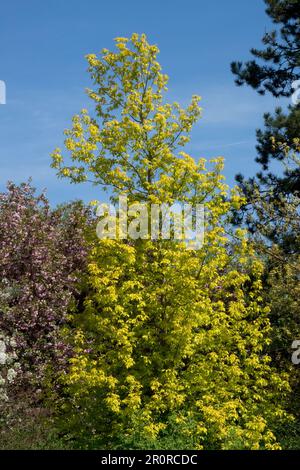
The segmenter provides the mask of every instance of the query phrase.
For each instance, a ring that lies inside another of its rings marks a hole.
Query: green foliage
[[[66,441],[60,437],[48,410],[40,407],[33,408],[31,403],[26,402],[23,396],[23,401],[16,402],[15,400],[11,403],[6,403],[6,409],[5,420],[0,419],[0,450],[50,450],[55,449],[60,450],[68,448]]]
[[[102,241],[97,244],[91,256],[88,279],[90,294],[86,297],[84,313],[74,319],[76,327],[75,343],[77,355],[73,358],[70,373],[64,379],[70,394],[69,411],[74,427],[73,431],[88,446],[94,438],[98,444],[112,446],[119,439],[154,443],[159,446],[164,433],[170,435],[170,415],[175,415],[188,441],[195,440],[198,448],[231,448],[238,437],[245,448],[272,447],[275,439],[268,427],[276,417],[285,416],[276,402],[285,395],[286,384],[269,366],[270,359],[264,352],[270,333],[266,312],[259,305],[260,282],[252,280],[252,287],[245,295],[244,286],[249,279],[242,264],[235,268],[227,266],[228,256],[220,238],[215,237],[213,249],[207,244],[201,253],[192,254],[180,246],[160,246],[149,241],[141,246],[132,246],[116,241]],[[238,245],[236,256],[239,260],[244,255],[243,250]],[[254,280],[260,275],[254,271],[259,267],[253,267]]]
[[[300,191],[300,111],[299,104],[293,104],[284,112],[281,108],[277,108],[274,115],[265,114],[265,128],[257,131],[258,153],[256,160],[263,169],[253,178],[246,180],[242,175],[237,175],[237,180],[247,201],[236,215],[235,221],[240,224],[246,223],[249,229],[257,251],[265,262],[264,287],[263,296],[270,305],[273,330],[270,352],[274,364],[279,370],[288,373],[291,392],[287,408],[294,416],[294,422],[279,427],[277,431],[282,447],[291,448],[299,447],[299,405],[300,401],[299,390],[299,369],[291,363],[291,346],[293,341],[299,338],[300,333],[299,276],[299,232],[300,222],[299,213]],[[299,0],[266,0],[268,14],[279,29],[265,34],[263,42],[267,47],[263,50],[251,49],[252,54],[261,62],[251,61],[244,64],[236,62],[232,64],[232,71],[237,77],[236,84],[241,85],[246,83],[261,93],[269,92],[274,96],[291,96],[295,86],[294,81],[300,78],[299,12],[300,6]],[[284,167],[282,172],[271,171],[273,161],[280,161]]]
[[[267,7],[266,12],[277,27],[281,27],[265,34],[261,42],[266,46],[262,51],[252,47],[251,54],[260,61],[252,60],[245,63],[239,62],[233,62],[231,65],[232,72],[237,76],[236,82],[239,86],[246,83],[255,89],[262,95],[266,92],[270,92],[275,96],[289,96],[293,93],[292,82],[299,79],[300,55],[300,35],[299,22],[300,0],[265,0]]]
[[[117,52],[102,51],[102,57],[87,56],[96,88],[88,93],[96,104],[96,117],[90,118],[86,112],[73,118],[73,128],[67,131],[65,144],[75,165],[68,166],[59,148],[53,154],[53,164],[60,176],[69,178],[73,182],[91,181],[113,189],[113,201],[121,193],[128,195],[130,202],[169,203],[176,201],[207,204],[205,242],[200,250],[187,250],[183,242],[172,240],[99,240],[90,235],[91,249],[88,262],[88,272],[84,280],[86,296],[81,311],[73,314],[73,327],[70,333],[76,355],[72,358],[69,372],[60,377],[70,398],[62,403],[63,417],[62,429],[82,448],[192,448],[204,449],[259,448],[279,448],[272,430],[278,419],[286,419],[280,404],[288,391],[287,381],[272,369],[266,350],[271,333],[267,309],[262,305],[261,265],[255,258],[243,231],[237,230],[232,237],[228,236],[228,222],[233,208],[238,209],[242,201],[236,190],[229,192],[221,174],[223,163],[219,158],[211,162],[212,170],[203,159],[197,163],[192,157],[179,150],[189,139],[188,133],[200,112],[195,96],[186,111],[177,104],[165,104],[163,94],[167,80],[156,60],[157,48],[148,44],[145,37],[134,34],[131,39],[121,38],[116,39]]]
[[[237,175],[237,180],[246,198],[247,202],[237,220],[247,223],[252,232],[260,232],[262,227],[266,224],[270,227],[275,219],[274,230],[269,230],[269,234],[263,233],[273,242],[279,243],[275,232],[279,230],[283,214],[290,211],[287,206],[291,203],[295,208],[297,197],[299,202],[300,180],[299,155],[300,121],[299,104],[294,104],[285,113],[281,108],[277,108],[274,115],[268,113],[264,116],[265,128],[257,130],[257,150],[258,154],[256,161],[262,166],[262,171],[257,174],[255,178],[245,179],[241,174]],[[300,6],[299,0],[265,0],[268,7],[266,11],[276,26],[280,25],[279,31],[273,31],[265,34],[263,42],[267,47],[263,50],[251,49],[252,54],[261,61],[251,61],[244,64],[238,62],[232,63],[232,71],[237,77],[236,84],[241,85],[246,83],[263,94],[267,91],[276,97],[281,96],[292,96],[294,89],[294,82],[300,78],[299,10]],[[289,236],[286,241],[282,236],[281,245],[286,251],[293,251],[296,236],[295,232]],[[267,211],[263,211],[263,218],[259,209],[260,203],[264,200],[269,203],[276,213],[266,219]],[[270,166],[275,161],[281,161],[284,165],[282,174],[270,170]],[[286,148],[292,155],[298,155],[297,164],[292,167],[288,165]],[[300,228],[298,222],[296,232]],[[253,218],[250,212],[254,212]]]
[[[126,193],[131,200],[170,203],[182,193],[182,187],[189,193],[191,182],[186,176],[190,166],[194,164],[194,171],[196,176],[196,163],[187,155],[181,152],[180,159],[173,152],[179,147],[183,147],[189,140],[188,134],[200,113],[200,109],[198,105],[199,97],[195,96],[185,111],[178,103],[168,104],[163,103],[163,92],[166,88],[168,77],[160,72],[160,66],[156,59],[158,48],[147,43],[145,35],[133,34],[130,40],[123,38],[117,38],[116,43],[118,51],[114,53],[104,49],[101,59],[93,54],[87,56],[90,72],[95,84],[95,90],[88,90],[89,97],[95,102],[96,119],[89,116],[85,109],[80,115],[74,116],[72,129],[65,131],[66,136],[65,145],[70,154],[73,164],[67,166],[59,148],[53,154],[53,167],[58,169],[58,176],[68,178],[73,182],[91,181],[96,185],[102,185],[113,190],[115,194]]]
[[[294,340],[299,339],[300,331],[300,312],[299,255],[289,256],[283,265],[281,259],[282,253],[275,247],[273,247],[270,255],[277,255],[277,258],[269,261],[268,271],[266,277],[264,295],[271,306],[270,317],[273,327],[272,342],[270,346],[270,353],[274,363],[279,370],[288,372],[291,391],[289,401],[286,406],[286,410],[294,416],[294,420],[287,424],[279,426],[277,433],[283,448],[299,448],[300,438],[299,426],[300,416],[299,410],[300,396],[299,388],[300,376],[299,366],[292,363],[291,359],[293,351],[291,347]]]

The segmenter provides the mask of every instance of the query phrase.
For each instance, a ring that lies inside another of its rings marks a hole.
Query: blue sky
[[[58,180],[50,165],[50,152],[63,143],[63,130],[69,126],[72,115],[89,106],[89,100],[83,90],[92,84],[86,71],[87,66],[84,56],[88,53],[98,53],[103,47],[111,48],[115,36],[130,36],[133,32],[146,33],[150,42],[158,45],[161,52],[159,58],[165,72],[170,76],[167,99],[186,104],[193,93],[202,96],[203,117],[195,127],[189,149],[194,158],[224,156],[226,161],[225,174],[229,184],[234,185],[234,175],[238,172],[248,175],[254,174],[258,167],[255,163],[255,129],[262,124],[262,116],[265,111],[271,111],[280,103],[270,96],[261,97],[248,87],[237,87],[230,71],[230,61],[238,59],[248,60],[250,47],[260,47],[262,34],[271,27],[263,0],[153,0],[149,1],[125,0],[74,0],[70,1],[56,0],[7,0],[1,3],[0,52],[0,79],[5,81],[7,89],[7,105],[0,105],[0,190],[4,189],[7,180],[21,182],[32,176],[34,185],[39,189],[46,188],[51,202],[55,203],[77,198],[89,199],[102,199],[98,189],[84,185],[71,185],[65,180]]]

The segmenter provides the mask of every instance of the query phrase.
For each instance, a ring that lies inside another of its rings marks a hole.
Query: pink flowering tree
[[[2,387],[6,381],[12,393],[41,390],[41,385],[50,368],[55,372],[66,366],[67,360],[70,353],[69,347],[61,334],[62,328],[66,323],[71,306],[76,303],[79,292],[78,286],[79,276],[85,266],[86,250],[84,239],[84,231],[89,218],[89,212],[81,202],[70,203],[52,210],[44,194],[37,195],[29,182],[18,186],[9,182],[6,192],[0,194],[0,333],[2,340],[2,366],[0,370]],[[12,357],[17,364],[16,374],[10,371],[8,378],[4,355]],[[35,393],[36,400],[39,395]]]

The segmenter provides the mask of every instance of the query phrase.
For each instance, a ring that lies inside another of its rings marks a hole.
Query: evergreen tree
[[[299,199],[300,183],[300,172],[299,159],[294,159],[294,165],[289,165],[288,154],[299,155],[300,121],[300,101],[296,99],[294,105],[290,105],[287,111],[277,108],[273,117],[269,112],[264,116],[265,128],[257,131],[257,149],[258,155],[256,159],[263,169],[257,173],[256,178],[245,179],[241,174],[237,175],[237,179],[247,199],[247,203],[237,219],[239,222],[246,221],[251,231],[267,236],[272,242],[280,243],[283,250],[288,253],[298,249],[299,216],[295,216],[298,223],[294,232],[289,229],[286,233],[282,228],[282,220],[285,214],[290,214],[289,206],[292,198],[294,206]],[[266,47],[262,50],[252,49],[252,53],[258,60],[253,60],[245,63],[239,62],[232,62],[231,67],[233,72],[237,77],[236,81],[238,85],[248,84],[262,94],[269,91],[274,97],[290,96],[294,93],[298,94],[296,81],[300,79],[300,23],[299,18],[300,0],[265,0],[267,7],[266,11],[278,29],[267,33],[263,38],[263,42]],[[270,168],[273,161],[280,161],[283,165],[283,171],[276,174]],[[263,199],[271,207],[272,217],[268,217],[267,210],[262,216],[262,203]]]
[[[277,27],[278,28],[265,34],[262,41],[266,47],[261,50],[251,48],[251,54],[265,64],[261,64],[255,60],[248,61],[244,64],[241,62],[233,62],[231,65],[232,71],[237,77],[235,82],[239,85],[248,84],[262,94],[269,92],[274,96],[291,96],[293,92],[292,83],[300,78],[299,72],[300,60],[300,26],[299,22],[300,0],[264,0],[267,6],[266,12]]]
[[[246,203],[236,216],[236,222],[247,224],[258,251],[265,261],[264,291],[263,296],[270,304],[273,329],[273,337],[270,352],[279,369],[288,371],[292,390],[289,407],[297,418],[294,427],[282,430],[285,447],[299,447],[299,370],[291,361],[291,346],[294,340],[299,338],[300,333],[299,278],[300,218],[299,214],[300,192],[300,105],[299,101],[300,55],[300,0],[266,0],[268,14],[278,28],[274,31],[265,34],[263,42],[266,46],[264,50],[250,50],[257,59],[244,64],[235,61],[231,66],[238,85],[248,84],[262,94],[268,92],[277,97],[293,96],[293,104],[285,111],[278,107],[273,116],[269,113],[265,114],[265,129],[257,131],[257,161],[262,168],[255,178],[246,179],[238,174],[237,179],[246,199]],[[271,166],[274,161],[281,162],[283,171],[275,174]]]

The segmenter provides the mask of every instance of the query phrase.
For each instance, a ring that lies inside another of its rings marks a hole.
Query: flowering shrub
[[[37,195],[29,183],[17,186],[9,182],[7,192],[0,194],[0,335],[0,363],[7,362],[6,354],[12,355],[19,364],[17,376],[14,380],[14,394],[18,385],[24,391],[28,386],[39,390],[49,364],[56,370],[65,365],[70,349],[61,338],[60,329],[66,322],[68,310],[76,292],[76,284],[79,272],[83,269],[86,252],[83,234],[87,213],[82,204],[77,202],[52,210],[44,194]],[[7,379],[12,376],[12,368],[7,373]]]
[[[4,402],[8,401],[7,388],[14,380],[17,374],[18,369],[19,365],[16,361],[17,356],[14,349],[16,345],[13,337],[9,339],[3,334],[0,334],[0,401]]]

